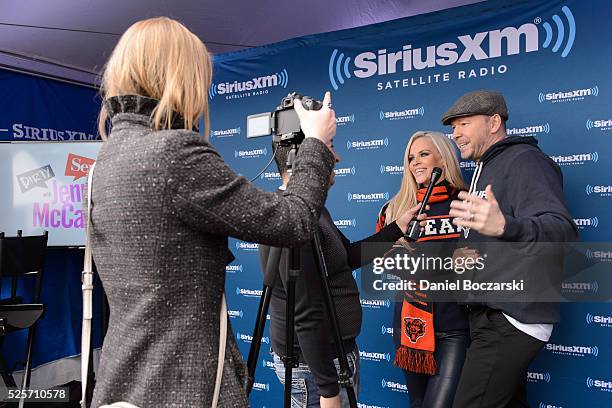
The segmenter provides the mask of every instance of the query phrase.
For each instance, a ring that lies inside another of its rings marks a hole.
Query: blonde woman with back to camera
[[[228,236],[275,246],[301,246],[310,240],[326,197],[334,157],[326,145],[331,143],[337,127],[329,93],[325,95],[323,108],[319,111],[305,111],[298,101],[295,105],[306,137],[297,158],[294,173],[284,195],[263,192],[233,172],[207,140],[202,140],[193,127],[203,116],[206,136],[209,128],[207,95],[212,73],[211,60],[204,43],[177,21],[161,17],[136,22],[123,34],[106,65],[102,82],[103,105],[99,123],[100,131],[105,141],[98,156],[92,183],[92,248],[95,262],[110,304],[110,322],[102,350],[92,407],[121,400],[142,407],[211,407],[215,385],[219,348],[219,318],[225,279],[225,266],[234,259],[227,246]],[[229,327],[218,407],[245,407],[248,403],[242,384],[246,368]],[[106,120],[110,118],[110,133],[105,132]]]

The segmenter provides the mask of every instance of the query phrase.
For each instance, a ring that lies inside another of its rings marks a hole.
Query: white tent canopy
[[[441,0],[437,1],[411,0],[320,0],[296,1],[198,0],[110,0],[104,1],[82,0],[36,0],[32,1],[3,0],[0,21],[0,68],[12,69],[83,84],[95,84],[97,75],[121,34],[134,22],[145,18],[164,15],[180,20],[204,41],[212,53],[219,54],[267,44],[301,36],[356,27],[478,2],[483,0]]]

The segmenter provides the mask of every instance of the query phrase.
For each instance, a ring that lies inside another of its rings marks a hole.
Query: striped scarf
[[[394,364],[403,369],[411,372],[430,375],[435,375],[437,368],[434,356],[435,346],[434,313],[433,303],[429,302],[425,293],[415,291],[413,292],[405,292],[402,304],[400,328],[401,334],[401,343],[396,352]],[[456,194],[456,189],[445,181],[434,187],[427,204],[449,202]],[[458,238],[460,233],[453,233],[438,235],[431,235],[423,234],[417,242],[452,239]],[[422,202],[427,188],[420,188],[417,194],[417,201]],[[448,212],[442,215],[429,216],[427,220],[448,218]]]

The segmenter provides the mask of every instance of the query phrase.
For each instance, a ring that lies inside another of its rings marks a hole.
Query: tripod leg
[[[274,247],[267,247],[262,245],[260,248],[260,257],[261,267],[264,274],[262,295],[260,301],[257,314],[257,318],[253,333],[253,340],[249,352],[247,363],[247,375],[244,386],[248,396],[252,390],[255,379],[255,373],[264,329],[274,286],[275,286],[282,249]]]
[[[311,242],[313,251],[315,255],[326,307],[330,321],[338,354],[338,358],[340,367],[339,380],[339,385],[345,388],[348,396],[349,403],[351,408],[357,408],[357,402],[352,382],[352,374],[348,362],[346,352],[342,338],[338,317],[328,280],[328,274],[323,253],[319,231],[315,231],[314,238]]]
[[[253,333],[253,339],[250,348],[247,362],[248,374],[246,380],[245,388],[248,396],[251,393],[254,382],[256,367],[261,345],[261,341],[266,322],[266,318],[272,293],[272,287],[264,285],[259,305],[256,322]]]
[[[295,296],[296,282],[300,272],[300,248],[294,248],[290,250],[289,259],[289,266],[287,286],[286,315],[286,343],[285,356],[283,359],[285,370],[284,407],[291,408],[292,374],[292,369],[298,366],[298,359],[295,354],[294,345],[295,303]]]

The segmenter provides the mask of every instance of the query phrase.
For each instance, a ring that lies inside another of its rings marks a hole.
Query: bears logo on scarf
[[[423,319],[406,317],[404,319],[404,330],[406,335],[412,343],[416,343],[419,338],[423,337],[426,333],[426,323]]]

